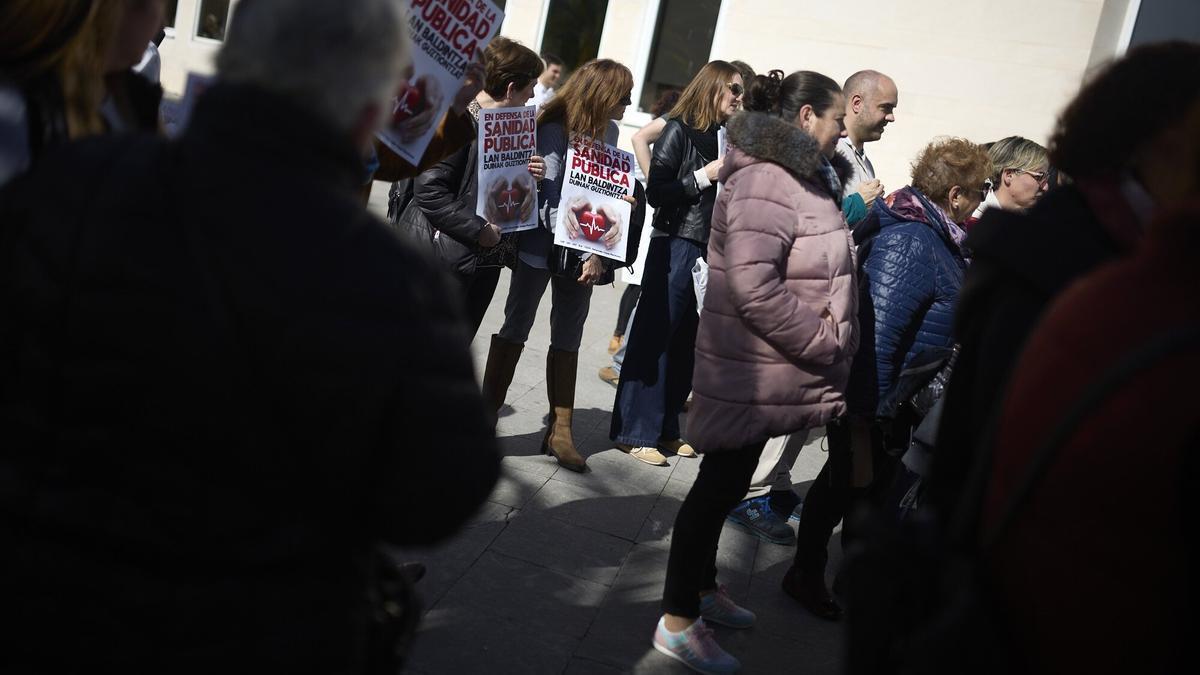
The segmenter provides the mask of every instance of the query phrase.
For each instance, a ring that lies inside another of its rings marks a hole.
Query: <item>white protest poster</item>
[[[478,186],[477,215],[498,226],[506,233],[530,229],[538,226],[536,183],[528,169],[528,163],[536,149],[536,107],[527,107],[480,109],[479,114],[478,155]]]
[[[718,127],[717,137],[718,159],[722,159],[726,156],[728,148],[727,132],[725,126]],[[717,182],[717,191],[716,196],[719,197],[722,190],[722,183]]]
[[[623,262],[626,258],[627,238],[632,207],[623,197],[633,195],[633,177],[634,155],[604,143],[575,136],[568,150],[565,167],[567,172],[563,185],[558,211],[558,221],[555,225],[555,245],[592,253]]]
[[[466,69],[471,62],[482,59],[482,52],[497,33],[504,15],[490,0],[409,0],[409,25],[412,41],[413,71],[393,101],[389,119],[379,138],[389,148],[411,165],[418,164],[465,78]]]

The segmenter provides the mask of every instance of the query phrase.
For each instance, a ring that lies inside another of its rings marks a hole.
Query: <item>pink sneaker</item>
[[[726,587],[721,585],[716,592],[702,598],[700,605],[702,617],[709,622],[736,629],[745,629],[750,627],[754,624],[756,617],[754,613],[736,604],[728,594]]]
[[[707,628],[702,617],[685,630],[677,633],[667,630],[663,618],[658,624],[653,640],[653,647],[658,651],[698,672],[708,675],[730,675],[741,670],[738,660],[721,648],[713,638],[711,629]]]

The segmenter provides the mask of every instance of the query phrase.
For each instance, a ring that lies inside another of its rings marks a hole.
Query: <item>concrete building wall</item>
[[[908,165],[920,148],[937,135],[959,135],[982,143],[1017,133],[1045,143],[1060,109],[1073,96],[1088,71],[1125,50],[1137,22],[1138,9],[1144,3],[1153,4],[1157,24],[1171,13],[1171,0],[1009,0],[1000,7],[992,0],[862,0],[850,4],[816,0],[723,0],[715,28],[710,58],[743,59],[760,71],[813,69],[841,81],[857,69],[874,68],[893,76],[900,88],[897,120],[868,151],[886,187],[895,188],[908,182]],[[603,18],[604,28],[597,55],[618,60],[631,67],[637,81],[633,99],[638,102],[654,41],[661,0],[587,0]],[[169,93],[178,94],[188,70],[210,72],[218,42],[195,37],[199,0],[180,0],[175,29],[163,44],[163,82]],[[507,0],[502,33],[538,50],[541,46],[547,15],[556,0]],[[628,137],[650,117],[632,109],[623,121],[622,144],[628,147]]]

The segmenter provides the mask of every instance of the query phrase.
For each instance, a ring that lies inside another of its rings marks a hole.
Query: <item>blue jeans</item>
[[[655,446],[659,441],[680,438],[678,419],[691,387],[698,317],[691,271],[697,259],[705,256],[707,248],[696,242],[674,237],[651,238],[645,263],[642,290],[632,327],[627,337],[628,347],[621,369],[609,436],[616,442],[633,446]]]

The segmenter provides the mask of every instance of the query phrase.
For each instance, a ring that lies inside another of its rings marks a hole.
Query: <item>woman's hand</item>
[[[544,159],[539,155],[532,155],[528,163],[528,168],[529,172],[537,182],[545,178],[546,165]]]
[[[711,183],[716,183],[721,169],[723,167],[724,157],[722,157],[707,164],[704,168],[705,173]]]
[[[871,179],[861,183],[857,193],[862,197],[867,208],[870,209],[874,201],[883,194],[884,188],[878,179]]]
[[[479,234],[478,242],[480,247],[486,249],[494,247],[500,242],[502,231],[500,227],[494,223],[488,222]]]
[[[605,272],[601,257],[597,255],[593,255],[583,263],[582,273],[577,281],[582,285],[591,286],[598,282]]]

